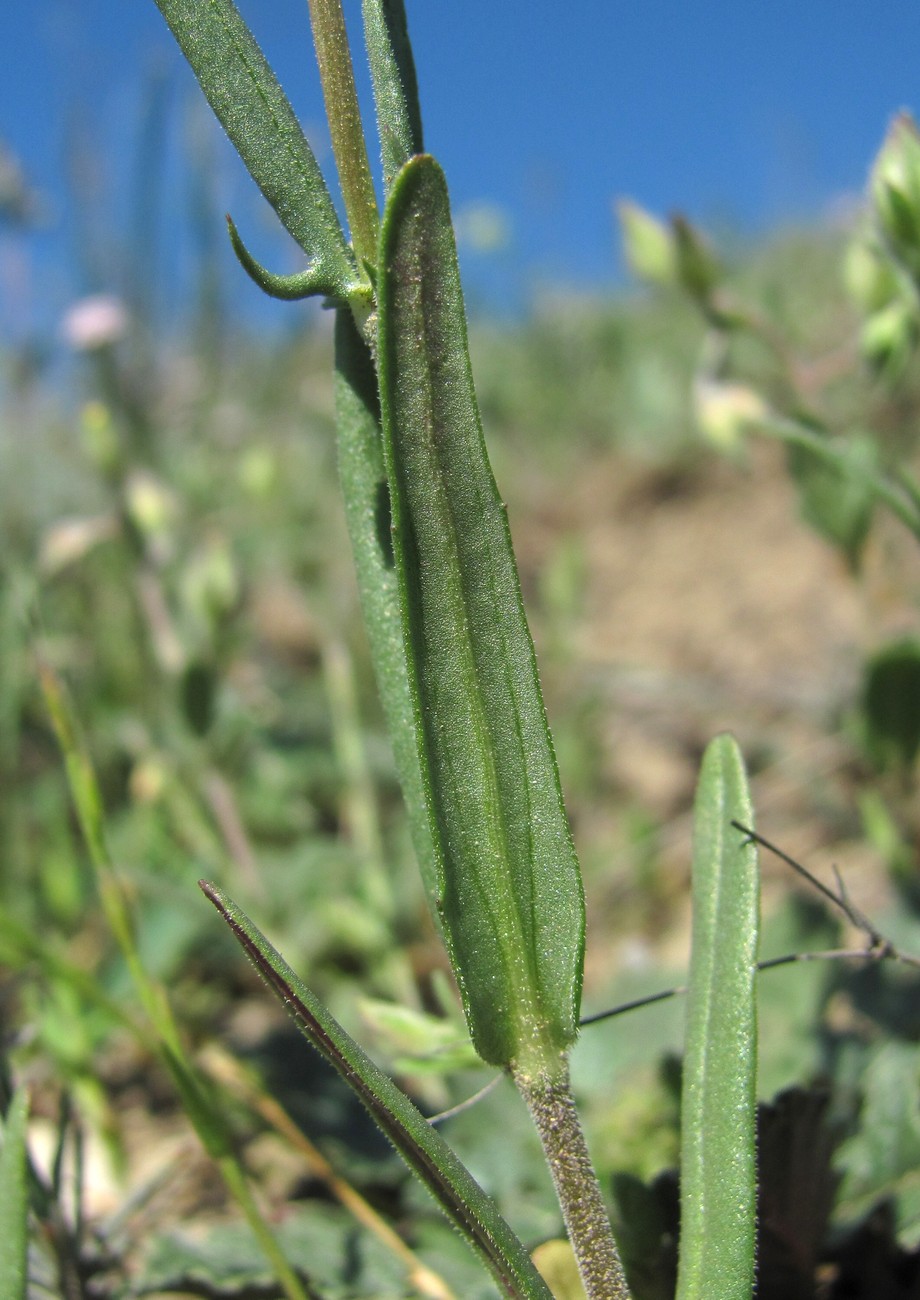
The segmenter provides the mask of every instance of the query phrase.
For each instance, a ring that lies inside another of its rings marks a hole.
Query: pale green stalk
[[[334,155],[354,250],[359,266],[376,264],[377,238],[379,219],[355,85],[347,33],[340,0],[309,0],[310,16]]]
[[[578,1266],[587,1300],[629,1300],[630,1292],[611,1228],[609,1218],[572,1095],[567,1071],[561,1077],[551,1080],[544,1078],[533,1080],[515,1076],[515,1082],[528,1107],[538,1132],[551,1173],[568,1235]]]

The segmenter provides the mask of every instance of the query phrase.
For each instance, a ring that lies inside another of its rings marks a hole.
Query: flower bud
[[[768,416],[768,408],[763,398],[752,388],[744,384],[699,377],[694,383],[693,398],[695,419],[700,432],[714,446],[723,451],[734,451],[752,426]]]
[[[630,268],[637,277],[650,282],[671,287],[677,285],[677,261],[673,235],[664,223],[630,200],[623,199],[616,206],[621,228],[625,255]]]
[[[165,556],[171,548],[171,542],[176,513],[176,502],[174,496],[162,482],[147,470],[136,470],[129,475],[125,483],[125,508],[132,525],[146,542]]]
[[[120,449],[117,431],[109,407],[100,401],[94,400],[86,403],[82,408],[80,421],[82,440],[87,455],[91,463],[104,475],[113,475],[117,470],[120,459]]]
[[[467,204],[456,213],[454,221],[457,241],[460,247],[466,247],[479,254],[492,254],[504,251],[510,247],[512,239],[509,217],[500,205],[486,201],[476,201]]]
[[[214,534],[204,547],[191,557],[182,575],[181,584],[183,603],[198,627],[212,635],[216,633],[229,615],[236,609],[240,598],[240,580],[230,548],[224,538]]]
[[[80,299],[73,303],[66,312],[61,323],[61,330],[65,340],[74,351],[94,351],[118,342],[126,335],[129,325],[128,313],[123,301],[111,294],[97,294]]]
[[[67,518],[56,521],[43,533],[38,558],[39,571],[46,576],[52,576],[79,562],[100,543],[118,536],[118,520],[109,514],[104,516]]]
[[[129,781],[129,789],[132,800],[137,804],[152,805],[159,803],[166,789],[169,778],[168,769],[159,757],[147,756],[136,762],[131,771]]]
[[[918,325],[916,310],[913,304],[902,295],[870,315],[864,323],[860,337],[861,350],[867,361],[876,371],[885,372],[889,379],[896,378],[903,372],[916,344]]]
[[[249,448],[244,452],[238,466],[238,478],[241,486],[247,494],[256,499],[265,499],[270,497],[277,485],[279,477],[279,465],[277,455],[273,448],[265,445],[257,445]]]
[[[846,289],[853,302],[866,313],[873,313],[886,306],[900,294],[901,288],[898,272],[890,259],[878,245],[874,238],[862,232],[851,240],[846,250],[843,265],[843,278]]]
[[[718,265],[713,255],[697,231],[680,215],[672,219],[678,283],[697,303],[707,303],[720,278]]]
[[[871,193],[880,230],[891,253],[915,279],[920,280],[920,135],[915,124],[908,114],[902,112],[893,122],[873,167],[870,180]]]

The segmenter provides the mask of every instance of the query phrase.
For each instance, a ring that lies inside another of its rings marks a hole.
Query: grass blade
[[[751,1300],[754,1278],[756,1213],[756,1021],[755,984],[759,923],[759,886],[756,849],[729,824],[734,819],[752,826],[752,811],[742,757],[733,738],[723,734],[711,743],[704,754],[695,807],[693,867],[693,934],[682,1101],[681,1234],[677,1300]]]
[[[25,1300],[27,1293],[27,1232],[29,1199],[26,1142],[26,1124],[28,1113],[28,1095],[24,1089],[18,1089],[12,1096],[5,1118],[0,1156],[0,1294],[7,1300]]]
[[[340,1073],[411,1168],[425,1184],[447,1216],[485,1262],[507,1296],[551,1300],[549,1292],[522,1245],[488,1197],[457,1158],[449,1146],[400,1089],[363,1052],[240,909],[226,895],[207,882],[200,882],[203,892],[217,908],[269,987],[279,996],[313,1046]]]
[[[385,459],[392,506],[394,547],[423,780],[438,864],[437,903],[475,1045],[483,1058],[524,1076],[552,1070],[576,1035],[583,954],[584,910],[579,869],[568,827],[505,512],[488,462],[470,370],[464,312],[446,186],[438,163],[424,154],[407,163],[397,178],[385,213],[379,263],[379,370]]]
[[[215,1162],[290,1300],[305,1300],[305,1291],[283,1255],[273,1231],[254,1198],[238,1158],[223,1112],[186,1055],[165,988],[146,972],[135,940],[132,907],[111,859],[105,837],[103,804],[91,758],[80,736],[76,717],[62,682],[48,665],[40,662],[39,673],[46,703],[65,762],[68,782],[108,924],[114,934],[139,999],[155,1031],[159,1057],[172,1078],[190,1120],[205,1149]]]

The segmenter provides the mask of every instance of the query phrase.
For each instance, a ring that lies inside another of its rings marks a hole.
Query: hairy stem
[[[356,91],[347,34],[340,0],[309,0],[309,9],[332,144],[354,250],[360,268],[364,262],[375,266],[379,219]]]
[[[553,1179],[568,1234],[588,1300],[630,1300],[630,1294],[595,1171],[592,1164],[572,1095],[566,1066],[560,1076],[531,1079],[515,1073],[514,1081],[526,1103],[536,1126]]]

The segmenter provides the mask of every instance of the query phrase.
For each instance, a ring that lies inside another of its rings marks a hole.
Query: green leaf
[[[396,1300],[409,1294],[421,1294],[407,1287],[404,1264],[371,1233],[363,1233],[356,1241],[355,1220],[338,1206],[312,1197],[304,1205],[288,1206],[278,1232],[281,1247],[300,1277],[308,1280],[310,1300],[341,1300],[345,1297],[373,1296],[375,1300]],[[190,1295],[243,1298],[278,1294],[255,1237],[238,1223],[221,1223],[188,1237],[175,1231],[148,1239],[139,1277],[132,1278],[136,1295]]]
[[[837,461],[825,458],[803,445],[789,447],[789,466],[800,492],[803,516],[818,532],[841,549],[852,568],[857,566],[870,527],[876,496],[875,479],[878,457],[871,439],[855,436],[833,445]]]
[[[7,1300],[25,1300],[27,1293],[27,1243],[28,1197],[26,1137],[26,1124],[28,1113],[28,1094],[21,1087],[13,1095],[5,1117],[0,1155],[0,1294]]]
[[[479,1066],[479,1060],[459,1018],[459,1009],[455,1020],[437,1016],[398,1004],[377,999],[363,998],[360,1007],[362,1018],[386,1052],[398,1074],[444,1075]]]
[[[338,463],[364,621],[368,634],[376,677],[408,818],[414,847],[427,893],[433,898],[436,887],[436,866],[422,780],[399,608],[399,595],[392,545],[390,502],[384,465],[377,378],[370,351],[358,332],[350,312],[341,308],[336,314],[335,341],[335,393]]]
[[[525,1075],[553,1069],[577,1032],[583,950],[584,908],[579,869],[567,822],[506,517],[488,462],[469,364],[464,311],[446,185],[438,163],[424,154],[405,165],[395,183],[384,215],[379,262],[379,368],[385,460],[392,504],[394,545],[421,767],[438,869],[438,907],[475,1045],[485,1060]]]
[[[863,1095],[858,1131],[839,1148],[836,1163],[844,1178],[839,1200],[841,1212],[850,1220],[867,1214],[882,1201],[894,1202],[898,1240],[912,1251],[920,1244],[920,1184],[916,1173],[920,1162],[920,1105],[917,1092],[918,1054],[916,1043],[886,1042],[871,1054],[859,1081]]]
[[[720,277],[719,269],[712,254],[697,231],[684,217],[678,215],[671,220],[671,232],[674,242],[675,268],[678,281],[687,293],[703,307],[707,306]]]
[[[416,75],[403,0],[363,0],[365,37],[374,91],[382,158],[385,195],[389,195],[396,175],[404,163],[423,150],[423,136]]]
[[[232,248],[242,268],[260,289],[269,296],[288,301],[295,301],[326,292],[322,276],[318,276],[313,264],[301,271],[288,274],[273,273],[260,264],[247,249],[232,219],[227,215],[228,233]]]
[[[722,735],[711,743],[704,754],[695,807],[693,866],[693,933],[682,1100],[681,1231],[677,1300],[750,1300],[754,1278],[756,1209],[756,1023],[755,984],[759,923],[757,852],[731,824],[733,819],[751,827],[752,812],[742,757],[732,737]]]
[[[550,1294],[522,1245],[499,1213],[492,1199],[485,1194],[443,1139],[399,1088],[377,1067],[305,985],[234,902],[212,885],[202,881],[201,888],[226,921],[263,978],[281,999],[313,1046],[343,1077],[414,1172],[423,1181],[448,1217],[488,1266],[506,1295],[550,1300]]]
[[[289,102],[232,0],[156,0],[211,106],[257,185],[284,225],[310,259],[314,293],[346,299],[359,288],[360,277],[316,160]]]
[[[868,661],[865,671],[862,702],[867,748],[879,768],[895,767],[905,774],[912,768],[920,751],[920,642],[912,638],[903,638],[884,647]]]

